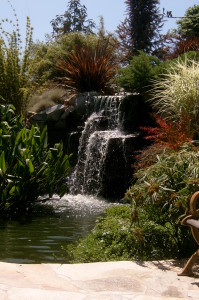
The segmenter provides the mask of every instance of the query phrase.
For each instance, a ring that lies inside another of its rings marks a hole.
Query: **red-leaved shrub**
[[[173,121],[164,119],[155,115],[154,116],[156,122],[158,126],[154,127],[141,127],[141,129],[147,133],[146,137],[144,138],[147,140],[153,140],[156,144],[160,143],[166,147],[174,150],[178,150],[180,146],[187,142],[191,141],[193,137],[191,132],[190,131],[190,117],[185,114],[187,113],[183,113],[181,119],[177,121]]]

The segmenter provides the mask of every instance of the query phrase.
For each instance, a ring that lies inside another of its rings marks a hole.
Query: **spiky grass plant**
[[[7,0],[10,5],[15,17],[15,22],[7,19],[1,20],[0,25],[0,103],[10,103],[14,105],[17,113],[21,113],[25,111],[25,108],[29,94],[30,82],[27,75],[27,72],[29,64],[30,50],[32,42],[32,28],[30,24],[30,20],[27,16],[26,31],[26,39],[23,51],[22,52],[22,48],[23,43],[21,39],[18,21],[17,17],[16,12],[9,0]],[[11,32],[5,31],[4,27],[5,23],[10,23],[12,27]]]
[[[157,112],[161,116],[169,119],[176,122],[182,119],[184,114],[190,118],[190,130],[194,135],[198,136],[199,132],[199,63],[193,60],[184,59],[184,61],[179,59],[174,65],[172,65],[168,73],[160,80],[154,82],[154,86],[152,90],[153,97],[151,99],[153,107]]]
[[[108,38],[106,39],[99,39],[97,43],[93,45],[86,43],[81,48],[75,47],[69,54],[65,60],[60,60],[56,67],[61,71],[63,75],[60,79],[65,86],[70,88],[78,92],[87,92],[89,91],[106,92],[108,88],[108,84],[115,74],[117,66],[115,52],[115,44]]]

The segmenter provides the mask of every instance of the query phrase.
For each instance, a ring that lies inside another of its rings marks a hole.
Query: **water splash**
[[[97,215],[98,215],[103,212],[104,212],[105,209],[114,205],[114,203],[111,203],[100,197],[96,197],[91,195],[84,195],[80,194],[74,195],[70,194],[66,194],[60,199],[58,195],[53,195],[52,199],[49,200],[44,203],[44,205],[48,205],[53,206],[55,212],[60,213],[70,212],[70,214],[72,213],[76,216],[80,214],[82,216],[86,214]]]

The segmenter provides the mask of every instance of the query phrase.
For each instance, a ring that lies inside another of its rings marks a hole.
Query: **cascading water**
[[[122,115],[120,110],[120,106],[122,102],[122,97],[115,97],[95,97],[94,111],[88,118],[85,124],[80,140],[78,154],[78,161],[76,165],[75,170],[72,176],[72,183],[71,192],[76,193],[93,195],[112,196],[116,196],[117,191],[119,191],[118,184],[121,186],[123,183],[122,177],[127,163],[125,142],[130,138],[134,138],[136,135],[125,135],[122,131]],[[115,188],[116,193],[112,192]]]

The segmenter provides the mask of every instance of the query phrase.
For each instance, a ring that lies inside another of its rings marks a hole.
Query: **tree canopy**
[[[163,25],[162,20],[163,22],[163,15],[159,11],[159,0],[126,0],[125,2],[127,6],[127,10],[128,16],[122,29],[126,28],[126,36],[123,35],[123,43],[129,44],[130,39],[131,53],[136,55],[141,49],[147,53],[151,53],[152,49],[154,48],[156,44],[159,39],[159,34],[160,30]]]
[[[95,24],[93,20],[89,19],[87,19],[87,9],[85,5],[81,5],[80,0],[70,0],[68,4],[68,8],[67,11],[65,11],[63,15],[57,15],[56,18],[51,21],[51,24],[53,28],[53,35],[62,35],[71,32],[93,33],[93,29],[95,28]]]
[[[199,37],[199,5],[197,5],[195,4],[194,6],[187,9],[184,17],[177,21],[178,26],[177,30],[179,34],[185,38]]]

